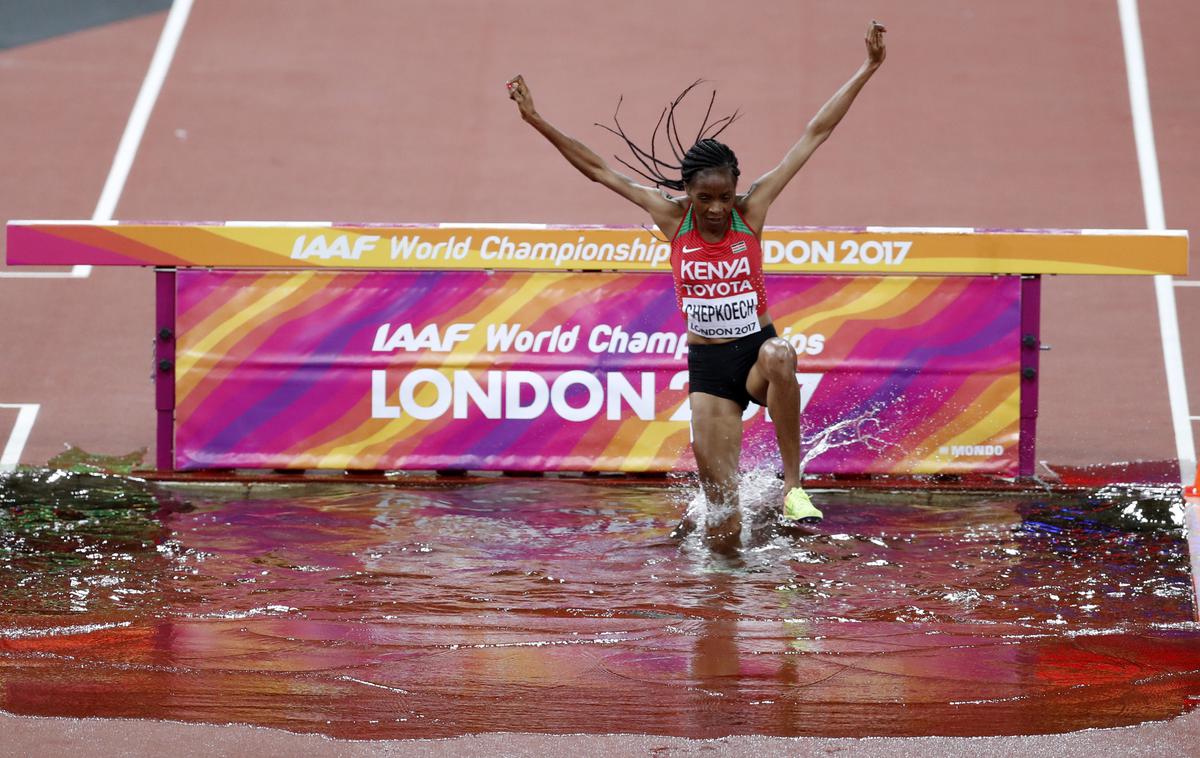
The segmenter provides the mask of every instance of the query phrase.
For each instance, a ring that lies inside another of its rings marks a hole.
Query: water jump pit
[[[1200,627],[1195,625],[1179,488],[1113,487],[1089,491],[818,491],[827,518],[819,528],[769,537],[729,560],[669,534],[696,491],[690,478],[655,484],[509,478],[411,485],[154,483],[116,475],[26,469],[0,479],[4,542],[0,628],[1,709],[15,714],[243,723],[356,739],[447,737],[481,732],[632,733],[709,738],[729,735],[830,736],[992,735],[1054,733],[1169,719],[1193,708],[1200,690]],[[743,481],[743,501],[751,510],[777,493],[773,476],[750,474]]]

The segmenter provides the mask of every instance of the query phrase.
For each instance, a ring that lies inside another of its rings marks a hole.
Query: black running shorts
[[[774,326],[768,325],[759,331],[733,341],[719,344],[688,344],[689,391],[705,393],[733,400],[745,411],[751,401],[763,406],[766,401],[753,398],[747,391],[746,384],[749,374],[757,359],[761,345],[768,340],[777,336]]]

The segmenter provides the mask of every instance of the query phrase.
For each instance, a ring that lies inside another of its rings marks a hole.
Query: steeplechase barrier
[[[669,246],[646,229],[523,225],[386,226],[319,223],[114,223],[22,221],[7,224],[9,264],[154,266],[157,270],[156,387],[158,469],[188,471],[219,468],[668,472],[691,468],[685,337],[670,277]],[[1038,394],[1041,276],[1050,274],[1143,275],[1187,273],[1188,243],[1186,232],[770,227],[762,239],[770,309],[779,334],[796,346],[806,440],[825,451],[808,462],[807,472],[834,474],[981,474],[1020,478],[1034,475]],[[752,466],[774,456],[773,431],[764,409],[748,408],[743,461]],[[705,271],[716,296],[728,285],[723,271]]]

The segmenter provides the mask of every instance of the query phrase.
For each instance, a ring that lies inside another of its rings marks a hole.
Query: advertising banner
[[[455,469],[533,471],[666,471],[691,469],[685,333],[669,274],[451,271],[440,272],[186,271],[177,274],[176,468]],[[815,473],[986,473],[1016,476],[1018,451],[1020,278],[1014,277],[810,276],[768,276],[769,307],[779,334],[797,347],[807,471]],[[778,465],[773,431],[765,410],[751,404],[746,414],[743,468]]]
[[[372,270],[552,270],[669,271],[669,247],[663,235],[644,228],[558,227],[541,224],[388,226],[261,222],[193,224],[165,224],[13,221],[7,225],[7,261],[14,265],[149,265],[171,267],[368,269]],[[795,228],[769,227],[763,233],[764,271],[783,273],[894,274],[1187,274],[1188,238],[1185,231],[1111,230],[997,230],[962,228]]]

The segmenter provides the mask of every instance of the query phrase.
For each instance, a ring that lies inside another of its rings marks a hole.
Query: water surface
[[[955,495],[928,493],[824,492],[815,498],[828,516],[819,528],[768,540],[732,559],[711,555],[695,541],[674,542],[668,534],[694,493],[685,481],[669,487],[522,479],[443,487],[153,486],[118,477],[33,470],[0,479],[0,708],[14,713],[248,723],[355,738],[436,737],[488,731],[649,733],[704,737],[738,734],[854,736],[1023,734],[1123,725],[1180,715],[1200,697],[1200,628],[1193,624],[1179,494],[1126,488],[1081,495]]]

